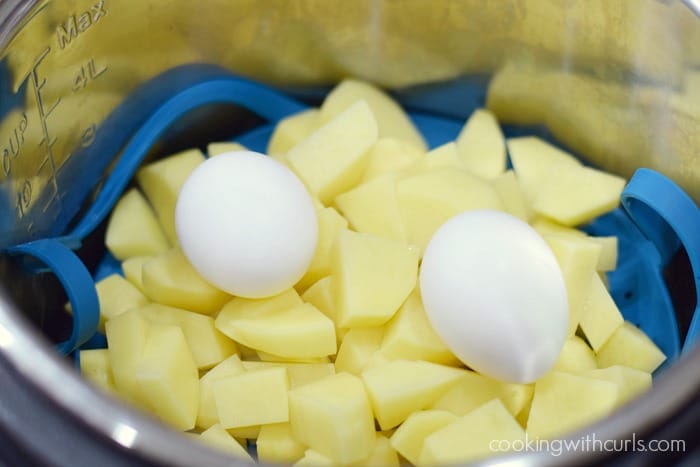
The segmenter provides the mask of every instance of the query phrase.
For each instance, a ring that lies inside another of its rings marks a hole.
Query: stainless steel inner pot
[[[305,97],[348,76],[364,78],[392,90],[454,83],[475,76],[490,82],[487,104],[505,124],[545,124],[556,138],[604,169],[629,177],[637,167],[651,167],[671,177],[696,200],[700,201],[700,5],[692,0],[510,0],[487,2],[476,0],[365,0],[211,0],[204,2],[165,0],[1,0],[0,15],[0,247],[59,233],[79,214],[113,161],[98,157],[97,144],[116,135],[128,135],[147,115],[157,97],[141,96],[130,120],[109,121],[112,111],[145,82],[175,67],[213,65]],[[234,461],[202,447],[129,408],[94,391],[54,350],[49,339],[60,333],[51,313],[62,306],[61,287],[50,277],[26,275],[13,259],[0,258],[0,279],[4,290],[0,303],[0,465],[238,465]],[[684,461],[693,466],[700,415],[700,349],[694,349],[656,377],[653,390],[584,432],[602,439],[687,439]],[[556,456],[536,452],[491,460],[512,465],[569,465],[608,461],[643,465],[672,461],[668,454],[616,453],[572,451]],[[255,124],[255,118],[239,110],[225,112],[234,124],[218,128],[207,113],[206,126],[184,121],[180,127],[199,140],[231,136]],[[693,309],[695,292],[682,259],[668,274],[680,287],[678,313]],[[88,266],[99,247],[99,232],[84,242],[81,255]],[[154,154],[192,141],[175,136]],[[458,104],[431,109],[462,118]]]

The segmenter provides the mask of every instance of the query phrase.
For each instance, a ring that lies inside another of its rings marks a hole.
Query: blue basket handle
[[[64,354],[68,354],[89,340],[96,332],[99,321],[99,302],[92,278],[89,272],[77,255],[62,243],[54,239],[42,239],[10,247],[7,251],[8,254],[44,264],[58,279],[66,292],[72,308],[72,329],[70,337],[57,345],[57,349]]]
[[[630,217],[645,236],[656,245],[662,259],[662,264],[666,264],[680,246],[684,247],[690,262],[696,294],[696,307],[683,347],[684,353],[700,338],[700,210],[694,202],[682,189],[666,176],[649,169],[642,168],[637,170],[621,195],[621,202]]]

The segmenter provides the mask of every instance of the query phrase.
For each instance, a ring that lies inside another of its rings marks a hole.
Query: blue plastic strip
[[[70,337],[57,345],[59,352],[68,354],[90,339],[96,332],[99,320],[99,304],[97,295],[91,275],[80,259],[68,248],[60,242],[53,239],[42,239],[18,245],[7,250],[8,254],[32,257],[44,264],[53,272],[64,287],[72,308],[72,331]]]

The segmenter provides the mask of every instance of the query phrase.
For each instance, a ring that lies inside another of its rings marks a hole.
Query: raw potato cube
[[[198,369],[210,368],[237,352],[236,345],[233,341],[215,328],[214,318],[189,311],[158,304],[149,304],[139,309],[153,323],[177,325],[182,329]]]
[[[393,428],[403,422],[412,412],[429,407],[454,385],[463,374],[464,370],[454,368],[422,361],[395,360],[384,365],[365,370],[361,375],[371,402],[374,414],[382,430]]]
[[[188,176],[205,158],[201,151],[197,149],[191,149],[154,162],[137,171],[136,178],[140,187],[153,208],[160,224],[171,245],[176,245],[178,241],[175,225],[174,215],[176,202],[181,188]]]
[[[320,279],[331,274],[331,255],[333,245],[340,231],[348,227],[348,221],[342,216],[332,207],[321,207],[316,210],[318,223],[318,237],[316,249],[314,256],[305,274],[295,286],[301,290],[306,288]]]
[[[566,287],[569,311],[568,337],[573,336],[579,324],[584,311],[584,305],[590,285],[600,254],[600,245],[593,243],[584,238],[579,239],[568,235],[551,234],[542,236],[553,252],[562,271]]]
[[[261,428],[261,425],[255,425],[251,426],[232,428],[226,430],[230,435],[237,439],[244,440],[250,439],[251,440],[256,440],[259,435],[259,432]]]
[[[379,432],[376,435],[376,439],[373,451],[372,452],[369,457],[353,464],[354,466],[361,467],[399,467],[400,465],[397,453],[393,447],[392,447],[388,438]]]
[[[226,335],[232,338],[235,333],[232,323],[238,320],[245,319],[253,319],[259,316],[263,316],[283,311],[304,304],[296,290],[292,288],[274,296],[261,299],[251,299],[236,297],[231,300],[221,309],[216,318],[215,325],[218,329]]]
[[[122,261],[133,256],[154,255],[164,252],[169,248],[169,243],[158,222],[153,211],[139,191],[135,188],[130,190],[118,201],[113,210],[110,218],[105,236],[105,244],[107,248],[114,257]]]
[[[610,381],[618,385],[618,397],[617,406],[621,406],[633,398],[651,388],[652,384],[652,377],[650,373],[636,369],[618,365],[589,371],[584,375],[592,378]]]
[[[504,138],[498,122],[495,117],[488,109],[477,109],[471,115],[457,137],[456,144],[462,161],[465,168],[476,175],[488,180],[495,179],[506,170],[506,150]]]
[[[234,340],[252,348],[285,358],[298,359],[305,359],[323,357],[334,354],[337,349],[336,345],[335,326],[332,321],[312,305],[308,303],[281,311],[250,318],[231,319],[228,323],[229,334]]]
[[[492,185],[498,194],[503,205],[504,211],[526,222],[528,222],[532,215],[529,205],[526,200],[517,178],[515,174],[512,170],[508,170],[492,180]]]
[[[289,420],[289,410],[287,394],[289,383],[285,368],[278,367],[237,374],[221,378],[212,383],[212,388],[221,425],[225,428],[245,427],[273,423],[285,422]]]
[[[220,421],[213,392],[213,383],[223,378],[244,373],[246,369],[237,355],[232,355],[205,373],[200,379],[200,388],[199,407],[196,420],[196,426],[203,429],[207,429]]]
[[[293,464],[293,467],[313,467],[338,466],[337,462],[334,461],[328,457],[323,455],[312,449],[307,449],[305,452],[303,457],[297,462]]]
[[[618,238],[615,236],[609,236],[605,237],[588,237],[593,241],[601,245],[601,252],[597,268],[598,271],[608,272],[616,269],[618,256]]]
[[[413,166],[408,169],[408,172],[413,173],[424,172],[440,168],[461,169],[465,169],[462,160],[459,155],[457,145],[453,142],[448,142],[430,151]]]
[[[289,408],[292,433],[297,440],[323,455],[337,462],[345,464],[359,461],[368,457],[374,450],[376,439],[371,408],[362,382],[358,377],[345,373],[340,373],[289,391]]]
[[[381,344],[384,333],[384,326],[378,326],[376,327],[363,327],[350,329],[345,336],[339,348],[335,361],[335,366],[336,372],[348,372],[359,376],[366,367],[373,354],[378,351]]]
[[[138,403],[138,383],[136,379],[136,370],[140,361],[148,332],[151,325],[145,316],[137,308],[123,313],[105,323],[105,330],[108,347],[109,359],[116,388],[123,395],[128,399]]]
[[[302,386],[319,380],[336,373],[335,368],[333,363],[297,363],[277,362],[255,361],[243,361],[242,364],[245,369],[249,371],[253,371],[260,369],[275,367],[281,367],[286,368],[291,388]]]
[[[285,154],[291,149],[318,129],[321,124],[319,110],[312,108],[286,117],[280,120],[276,125],[268,143],[267,150],[267,155]]]
[[[465,415],[456,421],[430,434],[424,441],[419,460],[419,465],[449,465],[468,462],[493,455],[493,440],[525,441],[525,433],[518,423],[497,398],[486,403]]]
[[[116,387],[112,373],[108,350],[106,349],[92,349],[88,350],[79,350],[80,370],[81,374],[96,386],[109,393],[116,393]]]
[[[144,264],[154,257],[150,256],[136,256],[127,259],[121,263],[123,273],[125,278],[141,292],[145,294],[145,291],[143,287],[142,274],[142,269]]]
[[[376,117],[379,136],[383,138],[387,137],[404,141],[410,144],[420,151],[427,151],[427,146],[420,133],[400,105],[387,94],[371,84],[353,79],[346,79],[334,88],[326,97],[321,107],[321,121],[329,121],[359,100],[365,100]]]
[[[248,461],[253,462],[252,458],[245,448],[237,441],[219,424],[215,424],[200,434],[199,439],[204,443],[213,448],[238,458],[244,459]]]
[[[410,143],[392,138],[380,138],[370,150],[369,161],[363,179],[364,183],[378,176],[402,170],[411,166],[418,162],[423,156],[423,152],[410,144]]]
[[[405,241],[405,235],[403,231],[402,219],[399,211],[396,192],[397,173],[388,173],[377,177],[337,196],[334,203],[355,231],[367,233],[394,240]]]
[[[398,309],[414,287],[417,280],[418,256],[417,251],[404,243],[383,238],[368,234],[342,230],[334,246],[333,275],[333,284],[334,302],[336,306],[337,325],[341,327],[376,326],[386,323]]]
[[[459,418],[454,414],[450,412],[441,410],[427,410],[413,412],[396,430],[391,437],[390,442],[392,447],[407,460],[414,465],[419,465],[419,460],[425,438],[434,432],[456,421]]]
[[[306,363],[310,364],[319,363],[330,363],[330,359],[329,356],[315,357],[302,358],[298,357],[293,358],[291,357],[285,357],[269,353],[257,349],[256,354],[259,361],[273,363]]]
[[[225,303],[230,300],[231,296],[205,281],[192,266],[179,248],[174,248],[152,259],[144,264],[142,270],[143,286],[146,294],[152,301],[171,306],[205,314],[211,314],[220,310]]]
[[[461,365],[459,361],[445,345],[435,332],[426,315],[417,286],[395,315],[385,326],[386,330],[381,343],[381,353],[389,359],[422,360],[448,365]]]
[[[623,178],[588,167],[560,167],[556,174],[542,183],[541,187],[533,201],[532,206],[535,212],[553,219],[567,226],[581,225],[616,208],[619,204],[621,194],[626,182]]]
[[[397,197],[407,239],[411,243],[416,245],[423,251],[436,230],[446,221],[455,215],[464,211],[476,209],[491,209],[502,210],[502,204],[499,196],[489,183],[464,171],[447,168],[441,168],[419,173],[402,179],[397,182]]]
[[[551,372],[536,382],[534,394],[527,425],[528,435],[533,438],[554,438],[564,436],[610,414],[615,407],[618,399],[618,385],[611,382],[579,375],[557,372]]]
[[[117,274],[113,274],[97,282],[95,286],[99,302],[100,312],[99,330],[103,332],[105,321],[114,317],[130,309],[139,307],[147,304],[148,300],[137,288],[121,276]]]
[[[183,333],[179,327],[171,325],[151,325],[147,333],[142,355],[137,364],[136,379],[140,396],[158,417],[176,429],[184,431],[194,428],[199,404],[199,378],[197,369]]]
[[[576,374],[582,374],[597,368],[596,358],[594,353],[587,343],[577,336],[574,336],[567,339],[564,344],[559,356],[552,369],[554,371]]]
[[[593,350],[597,352],[617,329],[623,324],[624,319],[618,308],[598,274],[594,272],[584,303],[582,315],[579,325],[591,346]]]
[[[667,359],[663,353],[645,333],[629,322],[624,322],[611,336],[598,351],[597,355],[598,367],[603,368],[616,365],[621,365],[637,369],[651,373],[655,370]]]
[[[291,464],[301,459],[304,455],[306,449],[305,445],[301,443],[294,437],[289,423],[278,423],[276,424],[269,424],[261,426],[260,432],[256,442],[258,461],[273,464]]]
[[[368,162],[369,150],[377,139],[377,123],[367,102],[361,101],[353,105],[317,130],[290,150],[286,157],[292,168],[306,185],[308,189],[327,205],[340,193],[346,191],[356,185],[361,181]]]
[[[326,276],[315,283],[305,290],[301,297],[304,302],[312,304],[322,312],[326,316],[335,321],[335,308],[333,302],[332,290],[331,287],[332,276]]]
[[[221,154],[234,151],[247,151],[247,148],[240,144],[236,142],[212,142],[207,145],[207,155],[209,158],[214,157]]]

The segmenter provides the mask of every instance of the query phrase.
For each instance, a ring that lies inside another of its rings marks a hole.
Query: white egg
[[[235,151],[210,158],[197,167],[186,180],[178,197],[175,214],[176,231],[182,250],[195,269],[211,284],[229,293],[246,298],[259,298],[273,295],[291,287],[304,275],[315,253],[318,234],[318,225],[313,201],[302,183],[290,169],[272,158],[251,151]]]
[[[526,223],[508,214],[499,211],[477,210],[462,213],[445,222],[432,237],[425,251],[420,272],[420,290],[427,315],[436,332],[457,357],[472,369],[491,377],[508,382],[527,383],[534,381],[551,369],[558,357],[567,336],[568,314],[567,295],[563,276],[553,253],[538,233]]]

